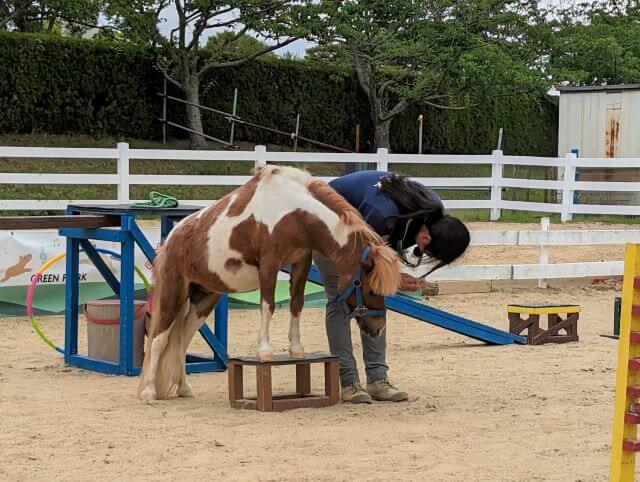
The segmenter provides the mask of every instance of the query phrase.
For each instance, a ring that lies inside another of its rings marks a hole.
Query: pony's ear
[[[399,289],[401,276],[398,256],[395,251],[388,246],[384,245],[372,245],[372,249],[371,254],[368,258],[371,262],[373,266],[371,270],[369,281],[372,291],[379,295],[386,295],[393,294]]]

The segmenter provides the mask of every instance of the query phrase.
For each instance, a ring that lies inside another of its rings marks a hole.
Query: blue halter
[[[364,306],[362,294],[362,284],[361,280],[362,270],[362,266],[359,264],[352,282],[343,293],[337,295],[334,300],[334,303],[345,303],[345,302],[355,290],[356,298],[356,306],[353,311],[345,316],[344,321],[348,321],[355,317],[366,316],[386,316],[386,309],[380,310],[371,310]],[[365,261],[368,257],[371,251],[371,246],[366,246],[361,256],[361,260]]]

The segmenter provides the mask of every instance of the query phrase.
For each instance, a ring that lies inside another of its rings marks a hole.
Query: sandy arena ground
[[[446,480],[519,481],[542,480],[583,481],[606,480],[608,472],[617,342],[599,335],[611,332],[615,286],[551,289],[511,289],[487,293],[440,295],[428,301],[433,305],[503,329],[507,327],[506,304],[516,302],[552,302],[581,304],[583,310],[579,326],[580,342],[561,345],[493,347],[396,314],[390,316],[388,326],[390,377],[412,394],[409,402],[351,406],[343,403],[329,408],[270,413],[234,410],[228,406],[226,373],[190,375],[196,398],[144,403],[135,398],[137,379],[107,376],[65,367],[61,358],[38,338],[24,318],[0,319],[0,480],[215,480]],[[259,318],[257,311],[231,311],[229,350],[231,354],[253,354]],[[327,351],[322,309],[305,310],[302,335],[307,351]],[[579,255],[574,247],[552,251],[551,259],[575,260],[622,259],[621,247],[597,248]],[[277,311],[271,330],[275,350],[286,351],[288,322],[286,310]],[[43,330],[60,343],[63,339],[63,317],[42,318]],[[293,375],[290,368],[275,369],[274,386],[284,391],[293,389]],[[496,256],[472,249],[464,262],[478,263]],[[530,262],[538,258],[534,251],[502,254]],[[359,336],[353,328],[355,349],[360,362]],[[245,386],[254,388],[252,371],[245,375]],[[320,369],[313,373],[315,386],[322,387]],[[203,346],[195,342],[194,352]]]

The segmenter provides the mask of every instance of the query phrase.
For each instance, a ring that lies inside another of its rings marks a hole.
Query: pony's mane
[[[399,262],[397,253],[387,245],[381,246],[373,246],[371,255],[374,261],[374,266],[369,279],[369,283],[372,291],[377,294],[382,295],[386,295],[395,294],[399,287],[401,278],[401,274],[399,268]]]
[[[357,236],[361,236],[372,246],[371,257],[373,261],[373,267],[368,281],[373,292],[380,295],[386,295],[396,293],[400,283],[400,272],[398,264],[398,257],[395,251],[384,243],[382,239],[366,222],[358,211],[342,196],[325,182],[320,180],[314,180],[307,186],[310,193],[322,203],[337,214],[345,225]]]
[[[383,245],[384,243],[381,238],[364,220],[359,212],[342,196],[324,181],[315,179],[308,184],[308,190],[314,197],[327,207],[337,214],[345,225],[349,226],[352,232],[363,237],[372,244],[377,245]]]

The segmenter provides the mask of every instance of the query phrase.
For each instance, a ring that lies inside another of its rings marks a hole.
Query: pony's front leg
[[[290,321],[289,340],[290,341],[289,352],[292,358],[300,359],[305,357],[305,352],[300,340],[300,317],[304,302],[304,290],[312,260],[311,253],[299,262],[292,265],[290,283],[290,311],[291,317]]]
[[[278,266],[271,264],[266,265],[262,264],[259,269],[260,286],[261,296],[261,323],[258,340],[257,353],[258,358],[262,361],[269,361],[273,359],[273,350],[270,343],[269,332],[269,326],[271,318],[275,310],[275,289],[278,270]]]

